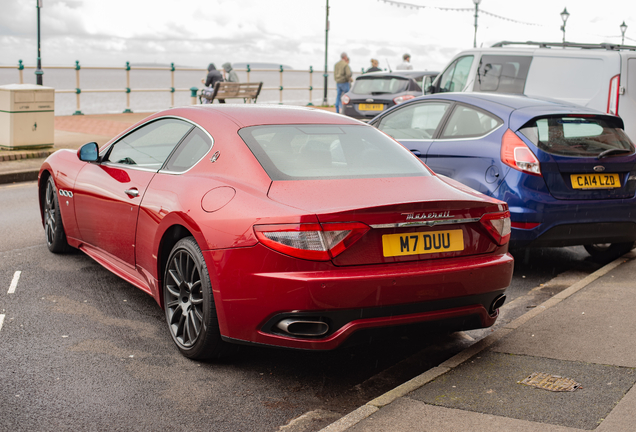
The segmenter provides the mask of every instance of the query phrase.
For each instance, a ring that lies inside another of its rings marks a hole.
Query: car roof
[[[396,77],[415,78],[427,75],[438,75],[440,72],[432,71],[424,71],[402,70],[396,71],[382,71],[366,73],[357,77],[356,79],[364,78],[383,77]]]
[[[316,108],[284,105],[229,104],[221,105],[207,104],[177,109],[180,110],[189,110],[206,111],[226,116],[235,122],[238,126],[242,127],[258,125],[277,124],[324,124],[359,125],[363,123],[352,118],[325,110]],[[172,114],[170,110],[162,112],[163,115]]]
[[[622,120],[618,117],[607,114],[597,110],[559,100],[540,97],[512,94],[473,92],[450,92],[421,96],[410,101],[407,103],[424,100],[446,100],[469,104],[482,108],[508,121],[510,129],[518,129],[533,118],[546,115],[571,114],[589,114],[607,117],[611,117],[616,124],[624,125]]]

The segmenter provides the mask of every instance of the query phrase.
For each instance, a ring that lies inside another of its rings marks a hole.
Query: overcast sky
[[[297,69],[306,69],[311,65],[317,70],[324,69],[325,27],[325,0],[42,0],[41,21],[42,61],[44,66],[71,65],[78,59],[85,66],[121,66],[127,61],[142,63],[174,63],[181,65],[204,67],[210,62],[269,62],[289,65]],[[403,2],[427,7],[422,9],[397,7],[380,0],[330,0],[329,65],[330,70],[342,51],[349,53],[353,70],[369,67],[370,57],[378,58],[385,69],[387,61],[395,68],[404,52],[410,52],[415,69],[440,70],[456,52],[472,47],[474,31],[474,4],[472,0],[407,0]],[[526,41],[562,41],[560,13],[565,6],[570,14],[566,27],[566,40],[591,43],[606,42],[620,43],[620,25],[623,19],[628,26],[625,43],[636,46],[636,3],[631,0],[481,0],[477,39],[478,45],[489,46],[501,40]],[[0,19],[0,65],[15,65],[21,58],[26,65],[36,65],[36,0],[0,0],[3,4]],[[472,11],[445,11],[438,8],[468,8]],[[486,13],[494,14],[514,21],[498,18]]]

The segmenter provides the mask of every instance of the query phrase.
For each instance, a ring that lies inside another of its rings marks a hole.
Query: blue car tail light
[[[512,130],[508,129],[504,134],[502,139],[501,154],[501,159],[503,163],[519,171],[536,176],[542,176],[541,171],[540,162],[532,151]]]

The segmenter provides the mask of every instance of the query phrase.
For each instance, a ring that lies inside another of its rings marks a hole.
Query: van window
[[[481,57],[474,88],[474,91],[519,94],[523,94],[526,80],[532,59],[532,56],[513,56],[485,55]]]
[[[471,55],[458,58],[455,62],[452,63],[442,75],[439,82],[439,92],[458,92],[463,91],[464,88],[468,79],[469,72],[473,62],[474,56]]]
[[[608,150],[625,150],[634,151],[634,146],[621,128],[617,127],[605,118],[601,117],[554,116],[536,119],[520,129],[521,133],[540,149],[548,153],[561,156],[582,157],[595,157]]]
[[[524,94],[531,96],[541,96],[559,99],[584,106],[600,92],[606,102],[609,80],[604,71],[604,61],[600,58],[575,58],[547,56],[543,57],[535,55],[527,78]]]

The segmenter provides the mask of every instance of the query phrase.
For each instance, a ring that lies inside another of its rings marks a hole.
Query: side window
[[[439,92],[459,92],[463,90],[468,79],[468,75],[473,62],[474,56],[471,55],[462,57],[456,60],[442,75],[439,82],[440,84]]]
[[[212,146],[212,142],[209,136],[200,129],[195,127],[182,142],[167,163],[165,169],[174,172],[184,172],[196,164],[209,150]]]
[[[394,111],[383,118],[378,125],[378,129],[398,140],[403,139],[431,139],[449,106],[449,103],[441,102],[425,102],[417,104],[413,104]]]
[[[476,137],[482,136],[492,131],[502,124],[501,120],[493,116],[486,113],[464,105],[458,105],[454,110],[449,119],[440,138],[445,139]]]
[[[526,81],[532,58],[531,56],[513,56],[485,55],[481,58],[474,89],[475,91],[505,93],[523,94]]]
[[[122,138],[111,147],[107,156],[107,161],[114,163],[130,165],[137,167],[159,170],[175,147],[193,126],[189,123],[176,119],[161,119],[147,124]]]

